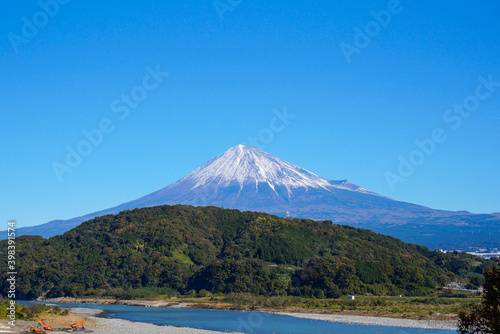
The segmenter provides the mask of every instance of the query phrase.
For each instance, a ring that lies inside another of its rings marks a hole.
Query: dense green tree
[[[484,282],[483,286],[484,294],[484,298],[481,304],[474,306],[470,312],[461,311],[459,314],[459,324],[458,329],[461,334],[496,334],[500,333],[500,261],[498,266],[493,266],[484,271]]]

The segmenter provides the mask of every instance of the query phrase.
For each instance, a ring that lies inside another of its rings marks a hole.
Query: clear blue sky
[[[500,212],[500,87],[479,88],[480,100],[474,97],[482,76],[500,82],[500,3],[489,1],[396,1],[219,1],[217,10],[212,1],[125,1],[118,2],[75,1],[42,7],[38,2],[5,2],[0,5],[0,141],[0,223],[15,218],[21,227],[82,215],[132,200],[168,185],[225,150],[259,134],[266,140],[265,151],[329,179],[348,179],[365,188],[396,199],[441,209],[480,212]],[[418,148],[414,141],[429,138],[434,130],[440,128],[446,137],[425,160],[391,189],[385,177],[388,171],[398,175],[399,156],[408,158]],[[74,149],[86,139],[82,131],[99,128],[101,121],[109,132],[94,138],[99,145],[59,179],[54,171],[54,162],[66,165],[67,147]],[[284,128],[274,121],[273,109],[296,115]],[[471,113],[467,119],[446,109],[468,102]],[[170,75],[159,77],[156,83],[149,73],[157,69]],[[122,96],[133,94],[140,102],[127,105]],[[356,35],[368,28],[369,42]],[[347,45],[358,50],[348,56],[343,53]],[[372,10],[380,15],[377,25]]]

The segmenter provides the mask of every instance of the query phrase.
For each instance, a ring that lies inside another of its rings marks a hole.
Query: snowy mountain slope
[[[476,215],[466,212],[451,212],[432,209],[422,206],[393,200],[360,187],[346,180],[328,180],[304,169],[275,157],[258,148],[238,145],[215,157],[184,177],[164,188],[133,201],[108,209],[64,221],[55,221],[37,226],[19,229],[20,234],[39,234],[46,237],[62,233],[93,217],[116,213],[129,209],[168,204],[185,204],[199,206],[210,205],[234,209],[266,212],[283,216],[289,211],[292,216],[322,220],[329,219],[336,223],[355,225],[398,237],[406,241],[427,245],[434,248],[444,248],[444,241],[453,234],[451,244],[458,246],[492,240],[500,240],[500,217],[493,215]],[[482,229],[483,233],[477,233]]]
[[[299,189],[305,189],[331,192],[336,189],[340,189],[379,196],[381,196],[353,184],[346,180],[338,181],[332,181],[319,176],[297,166],[284,161],[271,155],[259,148],[238,145],[215,157],[184,177],[163,189],[139,199],[135,204],[139,204],[143,206],[165,204],[166,200],[173,203],[208,205],[216,205],[209,200],[209,197],[213,200],[223,194],[230,197],[237,197],[232,202],[243,205],[257,195],[290,200]],[[217,203],[223,205],[223,201]]]

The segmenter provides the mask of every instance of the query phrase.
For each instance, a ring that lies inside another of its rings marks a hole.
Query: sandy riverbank
[[[456,330],[457,326],[456,322],[451,321],[433,320],[419,320],[383,317],[348,315],[325,314],[305,313],[275,312],[273,313],[277,314],[308,319],[354,324],[373,325],[396,327],[432,329],[439,329]]]
[[[46,303],[70,303],[89,304],[106,305],[110,304],[119,305],[135,306],[150,307],[165,307],[175,305],[179,302],[171,301],[166,301],[158,300],[160,301],[150,300],[118,300],[114,299],[94,298],[83,298],[61,297],[56,298],[50,298],[44,299],[39,301]]]

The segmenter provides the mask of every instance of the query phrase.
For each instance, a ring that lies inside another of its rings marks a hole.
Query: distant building
[[[479,252],[475,251],[477,252],[468,252],[468,254],[474,255],[487,259],[495,258],[496,257],[500,257],[500,252],[488,252],[490,253],[483,252]]]
[[[348,296],[347,299],[350,300],[355,300],[355,296]]]

